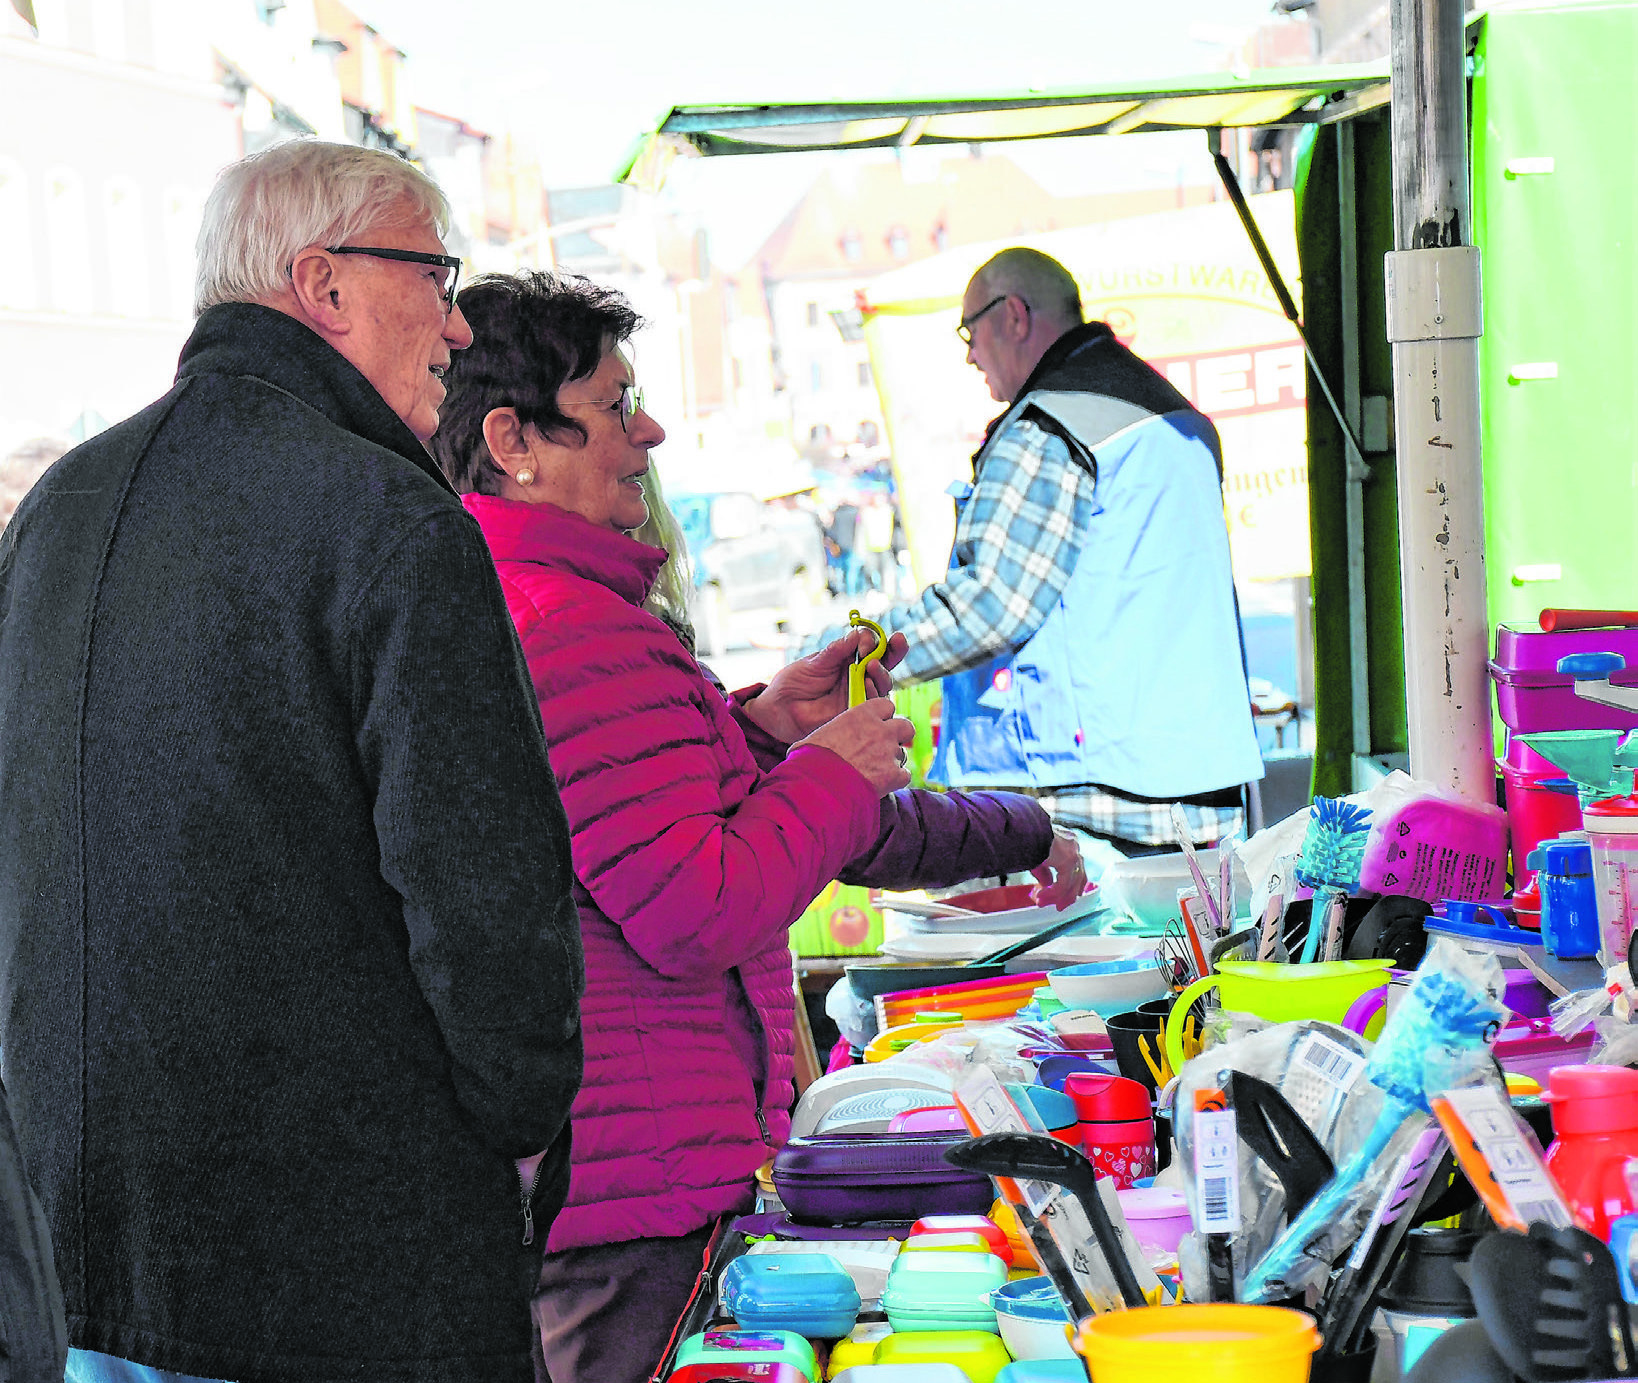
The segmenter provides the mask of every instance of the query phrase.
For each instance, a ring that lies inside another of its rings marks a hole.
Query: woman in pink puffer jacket
[[[580,281],[531,274],[477,281],[460,298],[476,342],[450,364],[434,453],[487,537],[539,698],[550,760],[567,813],[586,960],[585,1078],[573,1111],[573,1165],[568,1203],[549,1231],[535,1312],[553,1383],[619,1383],[648,1376],[690,1291],[714,1220],[749,1205],[751,1174],[786,1137],[792,1093],[792,977],[787,928],[831,877],[902,887],[1035,868],[1051,901],[1067,906],[1084,884],[1078,856],[1031,800],[1006,794],[903,793],[909,723],[892,715],[885,672],[873,666],[872,700],[846,710],[845,671],[856,650],[851,637],[781,671],[768,686],[723,697],[668,626],[641,606],[666,553],[627,536],[646,519],[642,479],[664,431],[642,409],[624,345],[640,323],[621,296]]]

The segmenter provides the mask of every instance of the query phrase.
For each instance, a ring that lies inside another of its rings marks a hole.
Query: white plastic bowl
[[[1002,1341],[1015,1360],[1050,1359],[1072,1359],[1076,1357],[1068,1339],[1066,1328],[1070,1323],[1069,1312],[1045,1276],[1016,1279],[996,1289],[990,1295]]]
[[[1119,960],[1094,962],[1055,969],[1048,973],[1048,983],[1053,993],[1066,1009],[1093,1010],[1105,1017],[1134,1009],[1141,1003],[1162,997],[1169,989],[1156,966],[1152,951]]]

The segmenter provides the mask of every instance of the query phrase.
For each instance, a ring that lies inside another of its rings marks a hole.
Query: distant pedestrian
[[[859,544],[865,576],[872,588],[883,592],[891,599],[897,595],[897,565],[894,551],[895,509],[884,492],[877,490],[866,494],[859,518]]]

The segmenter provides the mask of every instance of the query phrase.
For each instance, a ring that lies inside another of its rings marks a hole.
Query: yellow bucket
[[[1139,1308],[1082,1319],[1071,1343],[1085,1361],[1092,1383],[1197,1383],[1208,1378],[1213,1383],[1307,1383],[1312,1355],[1322,1341],[1312,1318],[1302,1312],[1278,1307],[1235,1304],[1187,1304]]]

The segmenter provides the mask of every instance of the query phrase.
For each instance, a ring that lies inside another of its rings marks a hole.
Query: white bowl
[[[1052,1359],[1071,1359],[1076,1357],[1069,1342],[1066,1328],[1070,1323],[1069,1314],[1044,1276],[1013,1281],[991,1292],[990,1303],[994,1307],[1001,1339],[1015,1360]],[[1054,1318],[1050,1309],[1054,1302],[1063,1312],[1062,1317]]]
[[[1048,983],[1055,997],[1068,1009],[1093,1010],[1105,1016],[1134,1009],[1141,1003],[1161,997],[1168,992],[1168,986],[1156,966],[1151,952],[1120,960],[1095,962],[1054,969],[1048,973]]]

